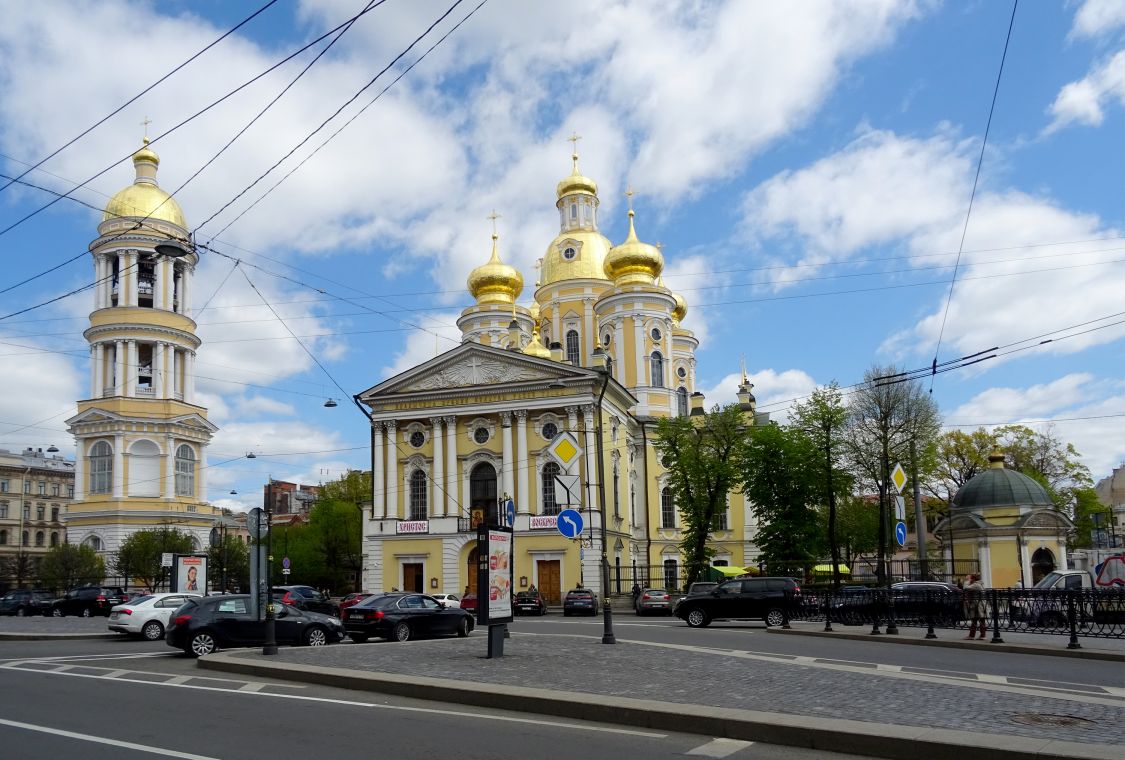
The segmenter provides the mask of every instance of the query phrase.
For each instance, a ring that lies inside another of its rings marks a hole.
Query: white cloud
[[[73,439],[65,431],[64,420],[76,413],[75,399],[88,397],[87,378],[71,358],[58,354],[35,350],[40,342],[0,333],[0,353],[4,369],[0,373],[0,446],[16,452],[27,446],[46,448],[51,445],[57,445],[67,457],[73,456]]]
[[[688,307],[687,315],[682,323],[684,328],[692,331],[702,347],[706,344],[710,334],[710,327],[705,311],[691,308],[693,301],[712,300],[720,290],[702,289],[706,284],[713,282],[715,278],[709,274],[715,263],[701,254],[674,259],[664,272],[665,285],[674,291],[683,294]]]
[[[1083,79],[1065,84],[1048,110],[1053,119],[1044,132],[1048,134],[1074,123],[1098,127],[1104,119],[1104,108],[1113,103],[1125,104],[1125,51],[1119,51],[1111,58],[1096,65]]]
[[[787,421],[791,401],[809,395],[817,386],[816,381],[802,370],[794,369],[779,371],[768,368],[748,373],[757,403],[757,407],[760,412],[768,412],[772,420],[782,423]],[[737,391],[742,379],[741,374],[735,373],[724,377],[711,387],[699,389],[705,394],[707,407],[737,403]]]
[[[407,334],[403,350],[394,356],[393,363],[380,369],[380,377],[384,379],[396,375],[428,360],[441,353],[451,350],[461,343],[461,334],[454,324],[459,315],[455,313],[434,315],[422,321],[421,325],[426,330],[413,330]]]
[[[238,412],[240,416],[248,417],[252,416],[279,415],[291,416],[296,414],[295,408],[290,404],[285,403],[260,395],[255,395],[238,400]]]
[[[1049,425],[1061,439],[1075,445],[1095,479],[1110,472],[1114,466],[1125,460],[1125,439],[1121,434],[1122,416],[1125,412],[1125,384],[1120,379],[1110,380],[1099,378],[1087,373],[1071,373],[1052,381],[1023,388],[1009,387],[995,387],[978,394],[945,416],[949,424],[986,425],[990,423],[1018,422],[1040,430]],[[1028,422],[1045,418],[1048,422]],[[1063,418],[1052,423],[1051,418]],[[1093,418],[1073,420],[1068,418]]]
[[[1101,36],[1125,24],[1125,4],[1117,0],[1085,0],[1076,13],[1073,25],[1069,37],[1074,38],[1087,38]]]

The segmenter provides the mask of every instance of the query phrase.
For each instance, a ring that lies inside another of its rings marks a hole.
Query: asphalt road
[[[152,756],[186,758],[190,760],[317,756],[395,757],[407,760],[454,756],[461,760],[528,757],[557,760],[620,760],[624,758],[727,757],[739,760],[843,760],[854,756],[577,721],[403,699],[271,679],[218,677],[197,671],[194,660],[170,650],[165,644],[126,640],[73,640],[33,642],[0,642],[0,692],[5,695],[0,713],[0,754],[7,760],[81,757],[85,760]]]

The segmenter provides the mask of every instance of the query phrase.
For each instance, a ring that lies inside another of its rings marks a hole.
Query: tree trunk
[[[825,448],[829,514],[828,515],[828,536],[832,565],[833,589],[839,591],[841,579],[839,566],[840,562],[840,553],[836,535],[836,501],[833,483],[833,468],[831,454],[831,429],[829,433]]]

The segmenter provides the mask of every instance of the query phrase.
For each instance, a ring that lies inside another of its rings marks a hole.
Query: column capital
[[[571,405],[573,406],[568,406],[564,407],[566,413],[570,416],[576,416],[580,408],[576,405]]]
[[[392,434],[395,432],[397,425],[397,420],[388,420],[383,423],[387,431]]]
[[[514,414],[520,423],[526,423],[529,415],[529,411],[525,409],[515,410]]]
[[[449,415],[443,417],[444,422],[448,425],[455,425],[457,420],[456,415]]]
[[[581,408],[583,415],[584,419],[588,424],[592,422],[594,416],[595,410],[595,405],[583,405]]]
[[[507,410],[499,412],[499,415],[501,419],[502,426],[510,427],[511,423],[512,416],[512,412]]]
[[[430,417],[429,421],[435,430],[440,430],[440,426],[443,422],[443,418],[439,416],[435,417]]]

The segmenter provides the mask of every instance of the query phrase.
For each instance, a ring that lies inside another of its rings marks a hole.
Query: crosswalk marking
[[[754,742],[729,739],[725,738],[716,738],[708,743],[695,748],[684,754],[691,755],[715,758],[725,758],[747,747],[751,746]]]

